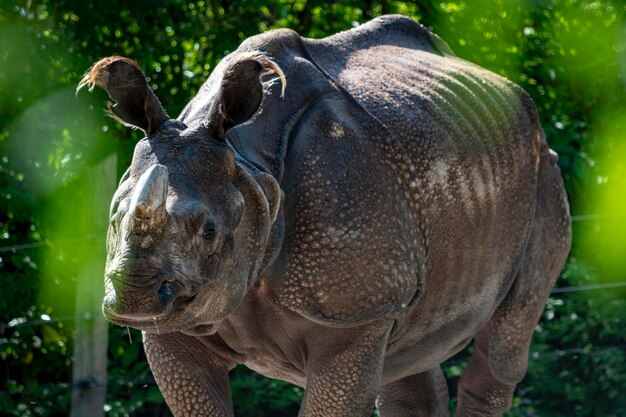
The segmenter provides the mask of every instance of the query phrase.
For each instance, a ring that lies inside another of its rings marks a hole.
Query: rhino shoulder
[[[421,278],[419,259],[419,240],[413,227],[405,227],[414,220],[397,188],[397,182],[392,171],[390,158],[397,154],[392,148],[394,141],[385,141],[386,129],[348,97],[337,94],[321,100],[304,115],[294,130],[287,153],[282,186],[285,192],[284,210],[286,225],[281,274],[274,287],[277,301],[284,306],[314,321],[333,326],[353,326],[386,317],[399,317],[420,294]]]

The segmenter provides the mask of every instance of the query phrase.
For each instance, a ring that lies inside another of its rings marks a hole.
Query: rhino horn
[[[132,227],[137,232],[144,232],[148,230],[157,228],[166,219],[166,200],[168,185],[168,169],[164,165],[156,164],[148,169],[140,178],[133,193],[128,211]]]

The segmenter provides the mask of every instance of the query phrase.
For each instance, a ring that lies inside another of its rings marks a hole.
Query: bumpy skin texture
[[[455,57],[444,42],[413,21],[401,16],[384,16],[353,30],[320,40],[303,39],[291,30],[278,30],[250,38],[220,64],[177,121],[167,121],[138,145],[131,169],[114,200],[113,213],[120,231],[112,230],[109,240],[108,292],[104,311],[113,322],[142,329],[149,363],[166,400],[176,416],[232,416],[226,373],[239,362],[267,376],[283,379],[306,388],[300,416],[369,416],[377,398],[382,416],[447,416],[447,388],[438,365],[476,339],[476,350],[460,382],[457,416],[499,416],[509,407],[514,388],[525,373],[531,334],[570,247],[570,221],[567,202],[554,154],[548,148],[532,102],[521,89],[498,76]],[[130,229],[126,205],[143,172],[158,163],[170,170],[167,200],[148,203],[167,208],[167,220],[138,235]],[[280,97],[280,83],[272,80],[260,53],[279,65],[288,83],[284,97]],[[258,106],[240,100],[258,100],[260,86],[245,90],[261,77],[264,97]],[[193,233],[202,228],[204,241]]]

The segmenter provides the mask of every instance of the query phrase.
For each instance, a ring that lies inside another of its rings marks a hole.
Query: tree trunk
[[[81,214],[84,218],[85,230],[88,234],[87,248],[82,269],[78,278],[76,297],[76,316],[73,375],[73,388],[71,411],[71,417],[95,417],[104,416],[104,406],[106,394],[107,376],[108,325],[100,310],[104,290],[103,279],[106,258],[105,245],[102,239],[105,235],[108,224],[108,210],[110,199],[116,189],[116,155],[112,155],[90,170],[85,181],[84,198],[87,204],[83,205]]]

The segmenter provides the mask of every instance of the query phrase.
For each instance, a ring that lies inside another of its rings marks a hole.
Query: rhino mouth
[[[201,324],[193,324],[188,327],[187,326],[179,327],[171,324],[172,320],[175,315],[177,310],[162,315],[149,318],[129,318],[120,316],[103,307],[103,312],[107,320],[118,326],[125,327],[131,327],[149,333],[169,333],[178,331],[191,336],[207,336],[216,333],[219,323]],[[189,299],[186,304],[191,303]]]
[[[104,305],[103,309],[103,313],[106,319],[112,323],[119,326],[136,328],[140,330],[161,329],[167,329],[169,321],[174,316],[174,311],[167,311],[161,314],[157,315],[133,316],[126,316],[118,313]]]
[[[130,327],[145,331],[149,331],[151,330],[158,331],[167,329],[167,323],[170,317],[169,316],[161,317],[153,317],[150,319],[128,318],[119,316],[105,308],[103,311],[105,318],[113,324],[123,327]]]
[[[170,332],[180,330],[174,322],[176,322],[175,318],[185,314],[187,307],[197,298],[198,292],[188,297],[178,299],[166,307],[165,311],[155,314],[135,314],[129,315],[119,312],[107,305],[108,293],[105,299],[102,309],[103,314],[107,320],[116,325],[124,327],[131,327],[140,330],[152,333]],[[113,293],[111,297],[116,297]]]

